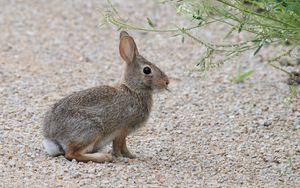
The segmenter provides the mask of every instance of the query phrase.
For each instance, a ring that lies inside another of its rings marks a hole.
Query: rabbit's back
[[[117,88],[106,86],[95,87],[82,91],[73,94],[64,98],[55,104],[51,110],[47,112],[44,124],[44,137],[53,138],[60,141],[67,140],[76,140],[83,143],[87,136],[100,134],[105,136],[110,134],[122,127],[126,127],[135,129],[147,119],[149,115],[152,102],[151,96],[143,93],[135,93],[130,91],[126,86],[122,85]]]

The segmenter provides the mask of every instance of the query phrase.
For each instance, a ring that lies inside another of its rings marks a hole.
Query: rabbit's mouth
[[[163,79],[158,80],[152,84],[153,91],[154,90],[158,90],[159,92],[162,91],[166,91],[164,90],[170,91],[168,87],[169,85],[169,80],[167,76],[164,76]]]
[[[165,91],[171,92],[171,91],[168,87],[164,89],[167,90]]]
[[[155,92],[153,93],[158,93],[166,91],[168,92],[172,92],[171,91],[168,87],[159,87],[161,88],[157,88],[153,90]]]

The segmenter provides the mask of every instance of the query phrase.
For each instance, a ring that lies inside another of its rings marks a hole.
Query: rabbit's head
[[[151,63],[139,54],[138,50],[133,38],[126,32],[122,31],[120,34],[120,38],[119,51],[121,56],[126,63],[125,68],[122,79],[123,83],[127,85],[131,89],[143,91],[147,91],[160,90],[167,89],[169,82],[168,76],[158,68],[158,67]]]

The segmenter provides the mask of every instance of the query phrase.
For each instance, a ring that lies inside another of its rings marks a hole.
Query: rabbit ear
[[[133,62],[135,58],[138,54],[138,51],[135,43],[134,40],[127,32],[123,31],[120,34],[120,39],[119,50],[120,54],[124,61],[129,64]]]

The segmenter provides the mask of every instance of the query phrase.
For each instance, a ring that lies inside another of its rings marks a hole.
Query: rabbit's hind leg
[[[75,159],[76,161],[81,162],[87,162],[91,161],[99,163],[107,162],[111,162],[112,160],[112,155],[107,153],[98,153],[100,152],[93,153],[89,153],[95,146],[99,141],[100,138],[97,138],[95,141],[86,146],[80,146],[80,144],[70,144],[66,153],[65,152],[65,157],[69,160]]]

